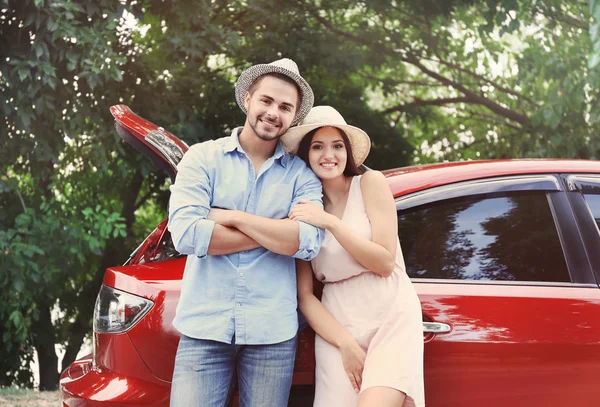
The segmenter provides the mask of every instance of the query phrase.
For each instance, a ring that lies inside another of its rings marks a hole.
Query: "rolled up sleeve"
[[[309,224],[299,221],[299,250],[292,256],[302,260],[311,261],[318,253],[322,243],[324,232],[323,230]]]
[[[188,255],[193,254],[199,257],[206,257],[215,223],[207,218],[212,203],[212,192],[205,154],[205,147],[203,143],[191,147],[178,165],[178,172],[175,182],[170,188],[171,194],[169,204],[169,215],[168,228],[171,234],[174,246],[179,253]]]
[[[292,256],[299,259],[309,261],[316,257],[320,249],[324,236],[324,230],[304,222],[298,221],[299,229],[299,250]],[[306,167],[301,178],[301,186],[296,191],[293,199],[292,206],[296,204],[301,200],[309,200],[323,207],[322,198],[322,184],[314,173]]]

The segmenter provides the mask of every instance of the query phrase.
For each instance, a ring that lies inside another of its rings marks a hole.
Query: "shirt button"
[[[241,277],[245,276],[244,275],[243,271],[242,273],[241,271],[239,275],[241,276],[239,277]]]
[[[241,307],[243,305],[241,303],[237,303],[237,307]]]

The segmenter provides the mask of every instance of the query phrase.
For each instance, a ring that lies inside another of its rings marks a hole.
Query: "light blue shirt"
[[[189,149],[179,164],[175,183],[171,187],[168,227],[175,247],[180,253],[188,255],[182,283],[181,296],[173,323],[178,331],[190,337],[230,343],[235,334],[235,344],[269,344],[278,343],[294,337],[298,329],[295,259],[311,260],[318,254],[324,235],[323,230],[299,221],[299,249],[293,257],[280,255],[262,248],[225,255],[206,255],[215,223],[206,219],[211,207],[240,210],[267,218],[280,219],[286,218],[291,207],[301,199],[310,200],[322,204],[322,186],[317,177],[299,157],[289,155],[279,142],[273,155],[265,162],[257,175],[251,162],[239,143],[238,128],[228,137],[196,144]]]

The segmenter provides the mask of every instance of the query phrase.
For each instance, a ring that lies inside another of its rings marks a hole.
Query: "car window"
[[[570,277],[546,193],[531,193],[513,193],[501,196],[472,197],[447,200],[400,211],[398,215],[400,240],[409,276],[413,278],[514,281],[569,282]]]
[[[595,220],[597,225],[600,227],[600,195],[594,194],[584,194],[584,197],[587,204]]]

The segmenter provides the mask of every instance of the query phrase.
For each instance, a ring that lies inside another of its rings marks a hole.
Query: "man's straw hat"
[[[236,100],[240,108],[247,114],[247,111],[244,105],[245,94],[253,83],[260,77],[266,74],[273,73],[282,74],[292,79],[299,87],[301,91],[301,103],[297,110],[297,114],[291,124],[293,126],[297,124],[304,119],[312,107],[314,102],[314,95],[311,88],[304,78],[300,76],[297,64],[291,59],[285,58],[266,64],[259,64],[252,66],[243,72],[238,79],[235,86],[235,94]]]

